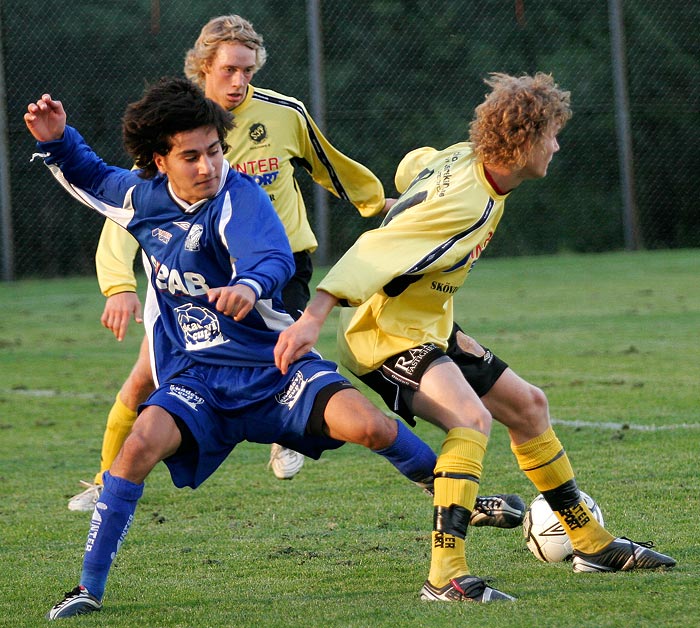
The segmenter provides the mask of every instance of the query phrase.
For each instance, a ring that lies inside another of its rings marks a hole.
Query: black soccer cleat
[[[524,519],[526,511],[526,505],[520,496],[513,494],[500,494],[498,495],[477,497],[469,522],[470,526],[489,526],[501,528],[514,528],[520,526]]]
[[[72,591],[66,592],[63,600],[52,607],[50,611],[46,614],[46,619],[52,620],[87,614],[96,611],[100,611],[102,607],[102,603],[95,597],[91,595],[85,587],[80,585],[75,587]]]
[[[577,550],[573,551],[573,572],[604,572],[627,571],[639,569],[672,569],[676,564],[676,560],[651,549],[654,545],[650,542],[635,542],[625,537],[617,537],[609,545],[599,552],[592,554],[586,554]]]
[[[467,602],[485,603],[496,601],[514,601],[516,598],[491,587],[483,580],[475,576],[467,575],[451,580],[446,586],[439,588],[435,587],[427,580],[423,586],[420,593],[421,600],[428,601]]]

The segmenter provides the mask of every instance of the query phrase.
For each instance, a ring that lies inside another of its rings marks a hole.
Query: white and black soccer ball
[[[523,523],[523,531],[527,547],[533,553],[535,557],[544,562],[555,563],[570,559],[573,553],[572,545],[561,524],[541,493],[535,498],[527,509]],[[599,523],[604,526],[603,515],[597,503],[587,494],[581,491],[581,496]]]

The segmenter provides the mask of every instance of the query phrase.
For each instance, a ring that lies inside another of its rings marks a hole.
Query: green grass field
[[[243,443],[212,478],[196,491],[174,489],[162,464],[151,474],[132,529],[112,569],[102,614],[66,620],[66,625],[125,627],[311,626],[338,627],[417,627],[498,626],[521,627],[693,626],[700,616],[700,546],[698,539],[700,432],[700,250],[482,260],[457,299],[458,318],[464,328],[547,392],[556,429],[571,458],[581,488],[597,499],[612,533],[655,542],[680,563],[669,573],[573,574],[569,563],[549,565],[538,562],[525,547],[521,530],[472,529],[468,537],[468,560],[472,571],[519,598],[513,605],[422,604],[417,593],[428,573],[431,501],[376,455],[351,444],[308,463],[292,482],[280,482],[266,469],[269,447]],[[67,511],[66,502],[97,469],[105,416],[137,353],[141,330],[133,328],[120,345],[98,324],[103,302],[93,277],[3,284],[0,330],[0,627],[41,626],[48,608],[77,583],[89,515]],[[530,501],[537,493],[516,467],[503,427],[494,426],[480,492],[513,491]],[[328,324],[319,347],[326,357],[334,357],[334,325]],[[422,422],[416,431],[436,449],[443,435]]]

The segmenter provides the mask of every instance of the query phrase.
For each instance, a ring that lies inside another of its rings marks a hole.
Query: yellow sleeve
[[[305,111],[308,128],[300,130],[300,144],[303,148],[304,165],[314,181],[336,196],[352,203],[363,217],[374,216],[384,209],[385,195],[382,183],[368,168],[345,155],[330,144],[311,117]]]
[[[139,244],[131,234],[111,220],[106,220],[101,233],[95,257],[97,277],[100,289],[104,296],[108,297],[121,292],[136,292],[137,283],[133,268],[134,259],[139,249]]]
[[[412,151],[405,155],[399,164],[395,176],[395,186],[400,195],[404,192],[415,178],[435,157],[437,150],[430,147],[423,147]]]
[[[354,244],[331,269],[317,287],[354,306],[362,304],[376,293],[381,292],[393,279],[411,283],[413,277],[417,278],[438,268],[450,268],[463,254],[465,243],[479,237],[479,230],[467,238],[461,239],[459,247],[446,247],[456,233],[462,229],[470,217],[460,210],[458,203],[450,204],[433,199],[423,203],[420,211],[405,211],[389,223],[363,233]]]

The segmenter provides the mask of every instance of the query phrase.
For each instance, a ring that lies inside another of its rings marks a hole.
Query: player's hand
[[[330,312],[338,304],[339,299],[333,295],[323,290],[317,290],[316,295],[309,304],[300,318],[293,324],[281,332],[274,350],[275,364],[283,374],[287,373],[289,365],[306,353],[312,350],[319,337],[321,329]]]
[[[45,94],[35,103],[30,103],[27,108],[27,113],[24,114],[24,120],[28,129],[37,141],[45,142],[59,139],[63,136],[66,124],[66,114],[60,101],[53,100],[49,94]]]
[[[308,315],[308,309],[299,319],[289,327],[283,330],[280,334],[274,350],[275,363],[282,373],[286,374],[290,364],[305,354],[312,350],[319,337],[322,323]]]
[[[125,337],[131,317],[139,324],[143,322],[141,302],[135,292],[123,292],[108,297],[101,318],[101,322],[104,327],[112,331],[116,339],[121,342]]]
[[[241,320],[252,310],[255,305],[257,298],[255,291],[250,287],[243,284],[237,284],[233,286],[226,286],[209,289],[207,293],[208,299],[210,303],[216,303],[215,307],[219,311],[237,321]]]

